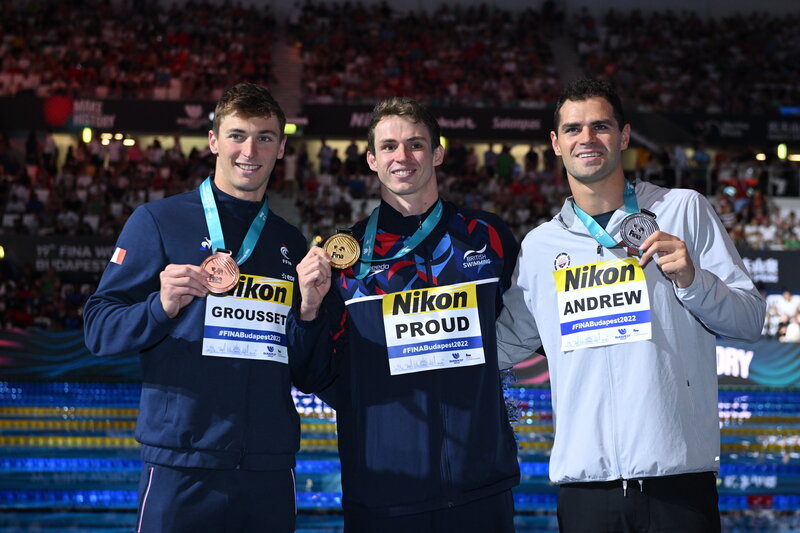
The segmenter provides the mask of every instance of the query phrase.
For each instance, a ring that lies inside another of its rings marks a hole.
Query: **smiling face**
[[[400,204],[420,204],[431,205],[438,197],[435,167],[442,163],[444,151],[440,145],[433,149],[428,129],[423,123],[414,122],[402,116],[392,115],[380,120],[374,130],[374,153],[368,150],[367,159],[370,168],[377,173],[381,184],[382,198],[395,208]]]
[[[593,97],[579,101],[567,100],[560,109],[560,121],[557,132],[551,132],[551,142],[556,155],[561,156],[569,178],[585,184],[589,184],[601,181],[610,176],[622,174],[621,151],[627,149],[630,137],[630,126],[626,123],[621,130],[615,118],[612,106],[605,98]]]
[[[281,134],[279,120],[276,116],[243,118],[235,113],[222,118],[218,133],[209,130],[209,146],[212,152],[217,155],[214,181],[218,188],[229,195],[245,200],[260,201],[263,197],[276,161],[283,156],[285,139]]]

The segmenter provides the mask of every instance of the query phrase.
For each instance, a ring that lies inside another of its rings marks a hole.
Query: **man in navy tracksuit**
[[[516,445],[506,412],[496,354],[495,321],[502,292],[507,289],[519,246],[497,215],[464,209],[439,199],[435,169],[444,159],[437,122],[429,112],[411,99],[392,98],[376,106],[368,135],[368,163],[381,182],[382,202],[369,219],[356,225],[351,232],[361,244],[361,258],[353,267],[331,270],[331,256],[321,248],[313,248],[297,267],[301,301],[291,309],[287,329],[290,348],[298,359],[328,362],[336,383],[327,395],[336,410],[342,474],[345,532],[417,533],[466,532],[512,532],[514,508],[511,490],[519,481]]]
[[[137,531],[152,532],[294,532],[296,513],[294,479],[295,455],[299,448],[299,419],[291,395],[291,381],[303,389],[315,388],[312,373],[291,363],[286,346],[285,320],[292,302],[296,265],[305,253],[305,241],[298,230],[270,210],[265,193],[272,168],[284,149],[284,113],[265,88],[243,83],[226,91],[218,103],[208,145],[217,158],[214,175],[195,190],[141,206],[131,216],[118,239],[116,251],[85,311],[86,343],[98,356],[139,352],[143,383],[136,437],[141,442],[144,467],[140,483]],[[198,266],[210,257],[238,263],[230,275],[231,289],[219,288],[229,278]]]

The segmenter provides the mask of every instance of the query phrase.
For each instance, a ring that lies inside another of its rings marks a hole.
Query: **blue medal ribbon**
[[[573,207],[576,214],[593,237],[598,243],[607,248],[615,248],[618,244],[595,219],[584,211],[573,201]],[[626,210],[626,215],[630,215],[639,212],[638,203],[635,192],[635,186],[630,181],[626,180],[624,195],[624,203]]]
[[[211,178],[209,177],[200,185],[200,194],[211,241],[212,250],[221,249],[226,249],[223,233],[211,185]],[[266,223],[269,211],[266,195],[258,213],[252,222],[239,251],[235,257],[235,261],[239,265],[243,264],[250,256]]]
[[[408,239],[400,250],[393,256],[374,260],[372,259],[377,232],[378,218],[380,206],[376,207],[372,212],[368,221],[363,240],[361,255],[356,270],[355,278],[362,279],[369,273],[370,269],[368,263],[391,261],[407,254],[414,249],[425,240],[441,219],[443,211],[443,205],[441,200],[438,200],[436,205],[432,211],[420,225],[413,235]]]

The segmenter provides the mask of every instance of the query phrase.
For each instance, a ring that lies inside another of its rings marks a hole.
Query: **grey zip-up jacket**
[[[694,282],[687,288],[678,288],[660,271],[654,258],[643,268],[649,297],[652,339],[562,351],[561,326],[554,270],[628,257],[625,248],[601,249],[574,212],[571,197],[555,218],[530,232],[522,244],[511,288],[504,295],[504,308],[497,323],[500,365],[507,367],[524,359],[540,346],[546,351],[551,381],[555,437],[550,463],[550,479],[557,483],[630,479],[719,470],[720,438],[718,411],[715,334],[733,339],[756,341],[761,333],[766,304],[751,280],[736,249],[707,199],[695,191],[663,188],[637,180],[635,189],[639,207],[655,213],[661,230],[684,240],[696,270]],[[618,241],[624,206],[615,211],[605,230]]]

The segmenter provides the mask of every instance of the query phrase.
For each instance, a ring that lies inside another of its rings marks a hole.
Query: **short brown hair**
[[[432,150],[440,145],[440,127],[435,117],[431,114],[429,110],[413,99],[406,97],[391,97],[378,103],[373,109],[371,123],[370,121],[367,137],[368,152],[375,153],[375,129],[378,123],[384,118],[392,116],[399,116],[407,118],[416,123],[421,123],[425,125],[429,131]]]
[[[564,88],[556,102],[554,114],[554,125],[553,129],[558,135],[558,129],[560,122],[560,111],[564,103],[568,101],[583,101],[597,97],[605,99],[612,106],[614,117],[621,132],[626,123],[626,121],[622,103],[620,98],[610,83],[606,81],[590,78],[584,78],[573,81]]]
[[[215,135],[219,135],[219,128],[222,121],[225,117],[235,114],[243,118],[263,117],[268,118],[274,116],[278,119],[280,127],[279,137],[283,138],[286,121],[285,114],[275,99],[265,87],[250,83],[240,83],[225,90],[216,105],[212,127]]]

